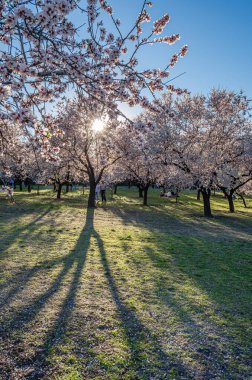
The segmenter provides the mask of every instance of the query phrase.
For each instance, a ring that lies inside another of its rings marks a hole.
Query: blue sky
[[[219,87],[237,91],[242,89],[252,99],[252,0],[153,0],[153,6],[150,10],[153,18],[159,17],[164,13],[169,13],[172,18],[164,34],[181,33],[181,41],[172,48],[166,46],[155,48],[150,47],[142,53],[141,60],[145,65],[155,67],[162,67],[171,54],[184,44],[190,45],[188,55],[178,63],[171,76],[176,75],[185,71],[185,75],[173,82],[175,86],[187,88],[193,93],[207,93],[214,87]],[[130,25],[142,2],[141,0],[111,0],[115,13],[121,20],[125,27]]]

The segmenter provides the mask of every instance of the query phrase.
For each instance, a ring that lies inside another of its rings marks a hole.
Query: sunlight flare
[[[104,124],[103,120],[99,119],[95,119],[92,125],[92,127],[93,131],[97,132],[101,132],[104,128]]]

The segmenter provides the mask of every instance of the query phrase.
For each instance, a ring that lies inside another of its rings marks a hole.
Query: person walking
[[[102,202],[105,202],[106,204],[106,186],[104,182],[104,180],[101,184],[101,194]]]

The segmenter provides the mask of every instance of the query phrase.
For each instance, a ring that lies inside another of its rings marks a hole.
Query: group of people
[[[166,198],[173,197],[178,197],[178,193],[177,195],[172,189],[171,191],[165,192],[161,191],[160,196],[161,197],[168,197]]]
[[[100,195],[101,197],[101,201],[106,203],[106,184],[103,182],[102,181],[100,185],[99,182],[96,186],[95,191],[95,198],[98,203],[100,200]]]

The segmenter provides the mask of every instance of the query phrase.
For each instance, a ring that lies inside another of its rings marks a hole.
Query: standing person
[[[101,186],[101,194],[102,202],[105,202],[106,204],[106,186],[104,182],[105,181],[102,181]]]
[[[100,199],[100,194],[101,188],[99,182],[96,186],[95,191],[95,199],[98,203]]]

